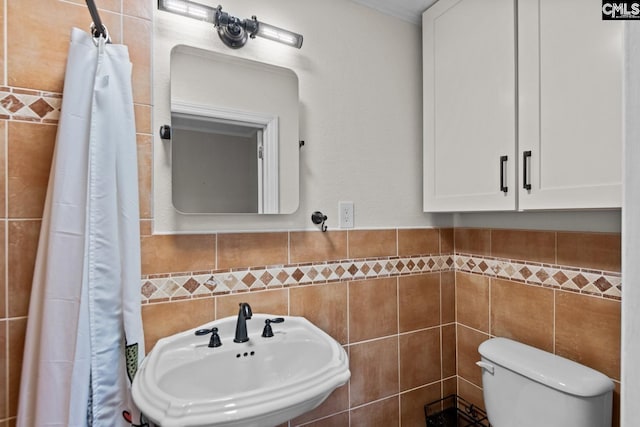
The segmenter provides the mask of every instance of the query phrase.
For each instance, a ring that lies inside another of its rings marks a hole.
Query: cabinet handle
[[[531,190],[532,186],[529,179],[529,171],[530,161],[532,153],[531,151],[524,151],[523,154],[523,188],[527,190]]]
[[[508,187],[506,184],[506,163],[508,159],[508,156],[501,156],[500,159],[500,191],[506,193],[508,192]]]

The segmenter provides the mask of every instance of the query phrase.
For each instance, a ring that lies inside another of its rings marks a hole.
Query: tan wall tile
[[[621,235],[617,233],[573,233],[557,232],[557,254],[558,264],[563,265],[618,272],[621,271]]]
[[[398,229],[398,255],[402,256],[428,254],[436,254],[440,253],[439,240],[439,229]]]
[[[483,395],[482,388],[479,387],[467,381],[460,377],[458,377],[457,391],[458,395],[470,403],[475,405],[483,410],[485,410],[484,400]]]
[[[620,302],[571,293],[557,291],[556,296],[556,354],[563,356],[596,369],[615,379],[620,380],[621,311],[621,306]]]
[[[5,154],[7,146],[7,139],[6,137],[8,125],[6,120],[0,120],[0,218],[7,218],[6,209],[6,202],[5,198],[6,194],[5,188],[7,167],[6,166],[6,156]],[[0,57],[0,73],[3,60]],[[4,7],[0,4],[0,13]],[[2,17],[0,17],[0,22],[2,21]],[[3,49],[0,46],[0,51]]]
[[[489,278],[484,276],[456,272],[455,296],[456,300],[456,316],[457,322],[485,332],[489,332]]]
[[[390,230],[353,230],[348,232],[348,257],[353,259],[358,258],[366,258],[388,256],[393,256],[397,255],[396,230],[392,229]]]
[[[461,325],[457,326],[458,354],[458,375],[468,381],[480,387],[482,386],[481,369],[475,363],[480,360],[480,355],[477,349],[481,343],[489,339],[489,335],[476,331]]]
[[[288,263],[288,233],[284,232],[273,232],[271,233],[239,233],[219,234],[217,244],[217,269],[223,269],[241,267],[275,265]]]
[[[307,424],[305,424],[305,427],[343,427],[349,425],[349,412],[344,412],[339,414],[326,418]],[[297,426],[297,424],[290,424],[293,426]]]
[[[174,272],[183,272],[207,270],[215,269],[215,235],[153,235],[153,236],[141,236],[142,274],[152,274]]]
[[[349,352],[351,376],[350,399],[350,406],[352,407],[396,394],[399,390],[398,375],[398,337],[391,337],[350,346]]]
[[[454,252],[454,228],[441,228],[440,231],[440,254],[449,254]]]
[[[399,326],[400,332],[404,332],[440,325],[440,273],[432,273],[421,275],[399,277],[398,282],[399,314]]]
[[[6,41],[4,35],[5,22],[4,18],[5,12],[4,1],[0,5],[0,29],[3,29],[2,34],[0,34],[0,85],[6,85],[5,78],[4,79],[5,73],[5,43]]]
[[[349,341],[352,343],[374,338],[381,337],[397,333],[398,314],[397,309],[397,278],[391,278],[349,282]]]
[[[457,377],[452,377],[443,381],[442,383],[442,387],[443,391],[442,396],[445,397],[453,394],[457,394],[457,378],[459,377],[455,376]]]
[[[446,272],[441,272],[441,320],[442,324],[455,322],[456,318],[455,307],[456,307],[455,292],[455,272],[451,271]]]
[[[454,228],[454,244],[455,252],[460,253],[483,255],[490,255],[490,229],[466,228]]]
[[[151,47],[152,25],[150,21],[123,16],[123,42],[128,45],[130,59],[133,65],[132,76],[133,99],[135,103],[151,105]]]
[[[457,342],[456,325],[452,324],[450,325],[442,326],[441,330],[442,338],[441,336],[442,344],[442,378],[447,378],[456,375],[457,365]]]
[[[7,84],[11,86],[58,92],[62,92],[71,28],[75,27],[86,29],[90,20],[86,4],[76,4],[55,0],[21,0],[7,2],[7,60],[6,64],[8,79]],[[100,17],[108,28],[114,43],[121,43],[120,15],[102,10]],[[46,64],[46,72],[44,72],[39,64]]]
[[[123,0],[123,14],[144,19],[151,20],[153,16],[153,7],[157,3],[152,0]]]
[[[13,319],[8,321],[9,330],[8,343],[8,370],[9,374],[8,383],[9,404],[8,411],[8,416],[15,416],[17,412],[20,384],[26,329],[27,318]]]
[[[441,387],[440,383],[436,383],[427,386],[415,389],[400,395],[401,415],[401,426],[419,427],[417,426],[423,427],[425,424],[425,420],[424,405],[437,400],[441,398]]]
[[[504,280],[492,279],[491,288],[491,334],[495,336],[510,338],[549,352],[553,352],[554,298],[553,290]]]
[[[400,335],[399,339],[400,345],[400,389],[403,391],[437,381],[441,379],[441,353],[440,328],[432,328],[426,330]]]
[[[7,224],[7,220],[2,220],[0,223],[0,318],[4,318],[7,317],[6,309],[7,293],[7,285],[5,277],[6,269],[6,260],[5,253],[6,235],[5,228]],[[0,346],[0,350],[4,347]]]
[[[511,259],[522,260],[545,263],[555,263],[556,233],[548,231],[512,230],[504,229],[498,229],[496,230],[491,230],[491,256]]]
[[[348,409],[349,401],[348,385],[346,384],[333,391],[329,397],[319,406],[313,410],[302,415],[290,421],[292,426],[306,423],[310,421],[326,417],[332,414],[335,414],[344,411]]]
[[[120,0],[99,0],[95,2],[101,15],[104,9],[105,10],[116,12],[121,12],[121,7]],[[85,5],[86,7],[86,2],[82,0],[65,0],[75,3],[79,5]],[[147,1],[143,0],[141,1]]]
[[[383,426],[388,427],[399,426],[399,398],[395,396],[381,401],[380,401],[355,409],[351,411],[350,426],[354,427],[359,426],[363,427],[374,426]]]
[[[336,283],[327,285],[294,287],[289,290],[290,294],[289,308],[291,316],[303,316],[326,332],[341,344],[346,344],[348,340],[347,325],[347,284],[343,283]]]
[[[253,314],[266,313],[276,315],[288,315],[288,294],[286,289],[254,292],[248,292],[216,297],[216,319],[219,319],[230,316],[237,316],[239,309],[239,303],[246,302],[250,304]]]
[[[139,194],[139,202],[140,218],[152,218],[152,137],[149,135],[143,135],[139,134],[136,136],[137,144],[138,170]]]
[[[8,317],[26,316],[28,313],[28,309],[39,235],[41,223],[39,220],[8,221],[8,281],[7,285],[8,312]]]
[[[146,220],[142,219],[141,221],[140,219],[140,235],[143,236],[151,236],[152,234],[152,230],[153,224],[152,220]]]
[[[347,259],[347,232],[341,231],[329,231],[325,232],[290,232],[290,262],[295,263]]]
[[[8,340],[7,339],[7,328],[8,322],[5,320],[0,320],[0,349],[3,351],[0,351],[0,418],[3,419],[8,416],[8,409],[6,404],[8,391],[7,352],[6,352]]]
[[[42,216],[56,138],[57,126],[11,121],[8,125],[8,166],[7,170],[8,180],[8,212],[10,218],[41,218]]]
[[[134,110],[135,120],[136,132],[142,134],[152,134],[152,107],[148,105],[134,104]]]
[[[168,303],[152,304],[142,306],[142,315],[145,337],[145,348],[147,353],[150,351],[159,339],[196,327],[214,320],[214,298],[200,298],[191,300]]]

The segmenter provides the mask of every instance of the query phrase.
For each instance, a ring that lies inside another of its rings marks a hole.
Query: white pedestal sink
[[[143,413],[151,420],[163,427],[218,426],[268,427],[277,425],[313,409],[325,400],[334,389],[346,383],[350,376],[346,352],[335,340],[303,317],[277,316],[265,314],[255,314],[247,323],[249,341],[244,343],[233,342],[237,317],[229,317],[159,340],[153,350],[145,359],[135,377],[132,389],[133,399]],[[217,327],[223,346],[208,348],[209,336],[195,336],[196,329]],[[284,317],[284,323],[272,324],[274,336],[266,339],[261,336],[266,319]]]

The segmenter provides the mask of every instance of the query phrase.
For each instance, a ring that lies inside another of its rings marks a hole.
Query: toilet
[[[612,415],[612,396],[614,385],[611,379],[598,371],[567,359],[506,338],[492,338],[482,343],[478,349],[482,359],[476,364],[482,368],[482,380],[484,400],[489,421],[493,427],[610,427]]]

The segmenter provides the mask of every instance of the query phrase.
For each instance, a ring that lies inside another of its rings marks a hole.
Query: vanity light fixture
[[[229,47],[236,49],[245,45],[248,38],[260,37],[288,45],[300,49],[303,42],[303,36],[257,20],[256,15],[248,19],[240,19],[222,11],[221,5],[216,8],[187,0],[158,0],[158,9],[210,23],[216,27],[219,37]]]

